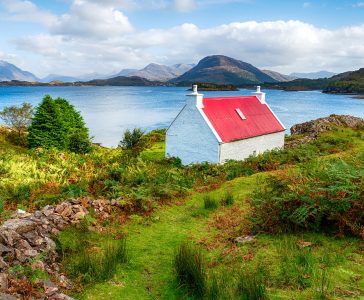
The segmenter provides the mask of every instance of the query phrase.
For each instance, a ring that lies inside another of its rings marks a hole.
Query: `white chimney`
[[[203,108],[203,94],[199,94],[198,91],[198,86],[193,84],[192,93],[188,94],[187,97],[188,97],[186,103],[187,101],[187,105],[196,105],[197,108]]]
[[[261,91],[261,87],[259,86],[257,86],[256,92],[253,93],[259,100],[262,104],[266,104],[265,97],[266,94],[262,92]]]

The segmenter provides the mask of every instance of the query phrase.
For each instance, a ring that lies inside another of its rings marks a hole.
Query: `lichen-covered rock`
[[[348,115],[337,115],[333,114],[328,117],[322,118],[317,119],[295,125],[290,128],[291,135],[301,134],[308,135],[313,135],[315,136],[320,133],[326,131],[332,130],[334,127],[339,126],[351,128],[358,128],[362,126],[364,127],[364,119]]]

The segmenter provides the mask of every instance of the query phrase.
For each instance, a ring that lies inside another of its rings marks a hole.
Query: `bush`
[[[33,116],[33,108],[31,104],[27,103],[23,103],[20,107],[15,106],[5,107],[0,113],[0,117],[5,123],[5,124],[9,126],[11,130],[7,135],[7,139],[12,143],[16,145],[25,146],[26,144],[26,131],[30,124],[31,124],[31,120]]]
[[[363,181],[364,171],[364,158],[359,156],[355,159],[353,158],[347,162],[339,159],[323,162],[305,163],[300,169],[289,174],[285,173],[275,176],[268,177],[265,185],[259,187],[252,196],[252,205],[254,210],[253,221],[259,230],[274,232],[301,230],[312,230],[316,231],[329,230],[342,235],[346,232],[363,237],[362,224],[364,224]]]
[[[69,104],[67,100],[61,98],[53,99],[48,95],[46,95],[41,103],[37,108],[29,130],[28,139],[28,148],[50,148],[54,147],[60,150],[74,150],[79,151],[82,153],[89,149],[89,141],[88,130],[79,112],[77,112],[73,106]]]
[[[174,265],[176,276],[178,282],[181,287],[185,287],[190,293],[198,298],[203,298],[206,291],[206,274],[204,261],[202,255],[200,251],[190,244],[186,243],[182,243],[179,248],[175,257],[174,261]]]
[[[72,134],[69,139],[69,150],[73,152],[83,154],[88,153],[91,151],[92,147],[88,134],[84,132],[81,132],[77,131]]]
[[[143,150],[147,148],[148,144],[148,140],[145,135],[145,132],[139,128],[135,128],[131,131],[130,129],[126,129],[123,134],[123,137],[119,144],[119,147],[126,150],[130,150],[133,155],[136,156],[140,154]]]

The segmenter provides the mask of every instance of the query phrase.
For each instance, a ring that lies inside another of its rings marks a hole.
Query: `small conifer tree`
[[[35,148],[39,147],[48,148],[54,147],[60,150],[70,150],[74,152],[88,152],[90,149],[90,143],[88,131],[82,117],[67,100],[60,98],[54,99],[50,96],[46,95],[41,103],[37,108],[30,127],[29,128],[28,142],[29,148]],[[82,136],[82,146],[78,148],[75,144],[81,138],[75,139],[74,137],[76,133],[78,137]],[[82,149],[82,151],[77,150]]]

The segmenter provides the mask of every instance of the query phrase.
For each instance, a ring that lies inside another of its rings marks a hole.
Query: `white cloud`
[[[188,11],[193,10],[196,6],[196,4],[194,0],[175,0],[175,7],[177,11],[185,12]]]
[[[304,7],[302,8],[310,8],[312,6],[311,2],[304,2],[302,6]]]
[[[133,28],[128,19],[122,12],[109,5],[99,4],[95,1],[75,0],[72,5],[70,13],[62,15],[57,21],[50,26],[50,33],[66,36],[78,36],[86,38],[91,38],[103,39],[112,38],[132,31]]]
[[[38,23],[46,25],[50,25],[52,23],[56,20],[56,16],[49,12],[44,10],[42,10],[38,7],[32,2],[27,0],[0,0],[0,4],[2,4],[6,9],[8,13],[8,20],[16,21],[31,22]]]
[[[356,7],[364,7],[364,2],[357,2],[357,3],[352,6]]]
[[[106,0],[102,2],[94,0],[74,0],[69,12],[60,16],[50,16],[45,12],[40,10],[29,1],[12,0],[13,6],[9,5],[10,0],[0,0],[7,3],[8,9],[12,9],[13,15],[27,19],[25,7],[39,14],[46,13],[49,18],[47,22],[48,33],[33,36],[23,37],[14,41],[18,49],[23,53],[32,57],[27,68],[37,73],[60,73],[74,75],[93,72],[109,73],[118,69],[129,67],[141,67],[150,62],[170,64],[177,63],[194,63],[205,56],[215,54],[224,54],[253,64],[259,67],[270,68],[281,72],[302,71],[311,71],[319,69],[327,69],[338,72],[358,68],[364,65],[364,44],[364,25],[347,27],[331,30],[317,27],[300,21],[238,22],[202,29],[193,24],[185,24],[167,29],[152,29],[141,31],[136,31],[120,7],[152,1],[141,0]],[[153,0],[154,7],[167,8],[172,4],[180,11],[186,11],[213,0],[173,0],[174,2],[163,0]],[[248,0],[222,0],[226,1],[250,1]]]

